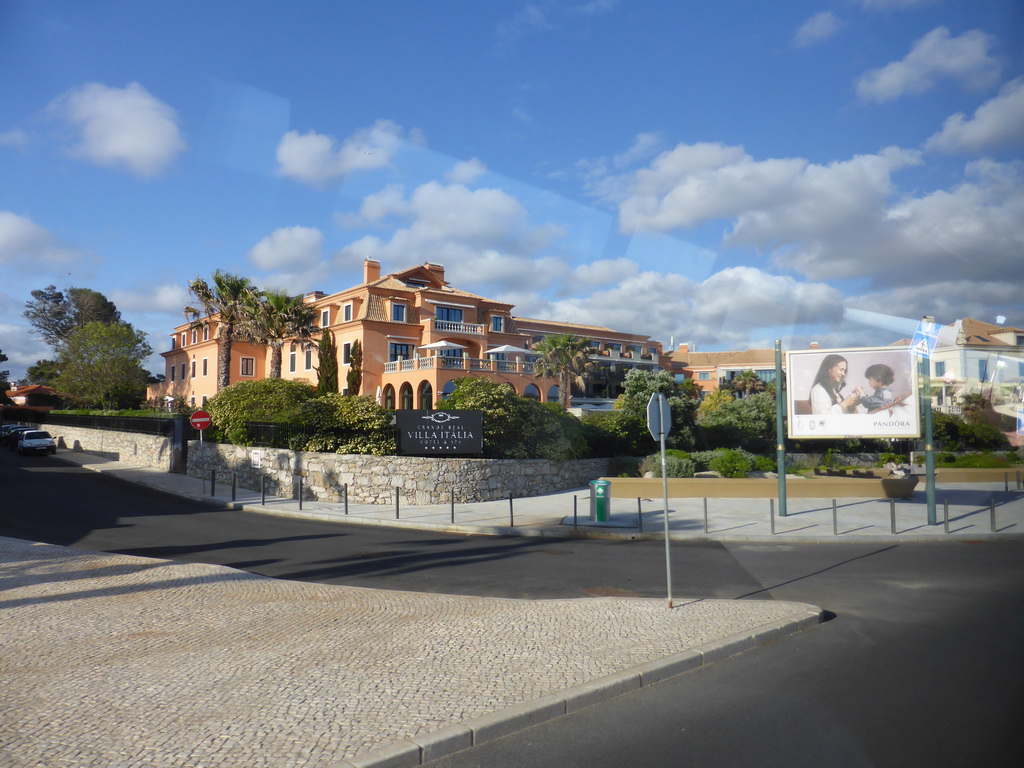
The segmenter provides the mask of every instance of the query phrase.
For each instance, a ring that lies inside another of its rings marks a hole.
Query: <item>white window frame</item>
[[[289,353],[289,373],[295,373],[297,364],[296,352],[293,351]]]
[[[504,332],[504,316],[496,315],[491,317],[491,328],[492,332]]]
[[[172,383],[176,381],[176,364],[170,364],[169,377]]]
[[[209,339],[209,325],[204,323],[203,328],[203,341],[208,341]]]
[[[198,329],[193,328],[191,332],[191,343],[195,345],[198,341]]]
[[[322,328],[327,328],[330,324],[330,309],[322,309],[321,312],[321,316],[320,323]]]
[[[239,377],[251,378],[255,377],[255,357],[243,357],[240,358]],[[246,374],[247,362],[250,372]]]
[[[180,336],[180,345],[181,347],[185,347],[187,342],[187,336],[186,332],[182,332]]]
[[[193,359],[191,362],[190,375],[191,379],[196,377],[196,364],[197,366],[196,360]]]
[[[354,314],[354,304],[350,302],[343,305],[343,314],[344,322],[348,322],[352,321]]]
[[[408,308],[406,303],[402,302],[392,302],[391,322],[402,323],[406,322]]]
[[[185,381],[186,379],[187,363],[183,361],[180,365],[180,380]]]
[[[342,345],[342,351],[341,360],[343,365],[349,365],[351,360],[351,342],[344,342]]]
[[[207,378],[208,374],[208,358],[202,358],[202,376]]]
[[[313,370],[312,357],[312,350],[308,348],[305,352],[305,371]]]

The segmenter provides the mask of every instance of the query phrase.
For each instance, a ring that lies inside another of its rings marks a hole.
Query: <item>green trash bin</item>
[[[590,520],[596,522],[607,522],[610,512],[611,490],[611,482],[607,480],[595,480],[589,482],[591,494],[590,503]]]

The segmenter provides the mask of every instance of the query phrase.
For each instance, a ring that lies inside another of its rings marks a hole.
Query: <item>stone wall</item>
[[[50,433],[57,440],[57,447],[99,455],[136,466],[154,467],[168,472],[171,468],[171,438],[166,436],[68,426],[46,423],[38,426]]]
[[[580,488],[609,472],[610,459],[565,461],[434,458],[330,454],[212,444],[201,445],[193,440],[188,449],[188,475],[206,480],[214,471],[217,484],[231,484],[233,474],[238,488],[260,490],[263,481],[267,495],[294,499],[301,476],[304,500],[341,501],[347,484],[348,499],[354,503],[393,504],[397,488],[401,501],[411,504],[442,504],[450,502],[453,490],[455,503],[464,503],[541,495]]]

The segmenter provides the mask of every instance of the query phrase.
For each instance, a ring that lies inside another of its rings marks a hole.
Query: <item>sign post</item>
[[[203,431],[212,425],[212,420],[208,412],[201,410],[197,410],[190,417],[190,423],[192,427],[199,431],[200,435],[200,443],[203,444]]]
[[[666,437],[671,428],[671,409],[665,394],[656,392],[651,395],[647,408],[647,424],[652,437],[659,442],[661,458],[661,470],[663,490],[666,570],[668,604],[669,610],[673,607],[670,550],[668,494],[666,448]]]

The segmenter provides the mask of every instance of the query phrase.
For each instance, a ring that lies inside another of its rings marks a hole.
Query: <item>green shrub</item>
[[[950,452],[942,452],[935,455],[936,464],[941,464],[947,466],[954,466],[957,459],[956,455]],[[882,466],[881,462],[878,466]]]
[[[666,450],[665,464],[666,476],[670,478],[684,478],[693,477],[695,472],[695,463],[682,451],[672,451]],[[661,452],[646,457],[640,465],[641,473],[651,472],[653,476],[658,478],[662,477]],[[683,454],[681,456],[675,454]]]
[[[753,468],[758,471],[765,472],[773,472],[777,470],[777,461],[765,456],[758,455],[753,458]]]
[[[992,454],[971,454],[958,457],[954,465],[956,468],[975,468],[979,469],[986,468],[1007,468],[1011,465],[1004,460]]]
[[[609,472],[611,476],[620,477],[636,477],[641,475],[639,470],[641,459],[637,457],[627,456],[616,456],[611,459],[610,463]]]
[[[743,478],[750,471],[752,463],[748,455],[736,450],[725,449],[718,452],[709,464],[709,468],[724,477],[735,478]]]
[[[876,463],[876,467],[883,467],[890,463],[903,464],[907,463],[908,460],[906,455],[889,452],[881,453],[879,460]]]
[[[213,439],[222,440],[238,445],[250,445],[252,441],[246,428],[247,422],[266,422],[289,423],[297,416],[303,403],[313,397],[314,389],[309,383],[270,378],[262,380],[239,382],[222,390],[209,400],[206,407],[212,418]]]
[[[391,423],[392,414],[367,396],[344,396],[334,393],[308,400],[302,404],[301,409],[293,423],[295,429],[288,446],[295,450],[300,450],[349,454],[392,455],[396,450],[394,429]]]

